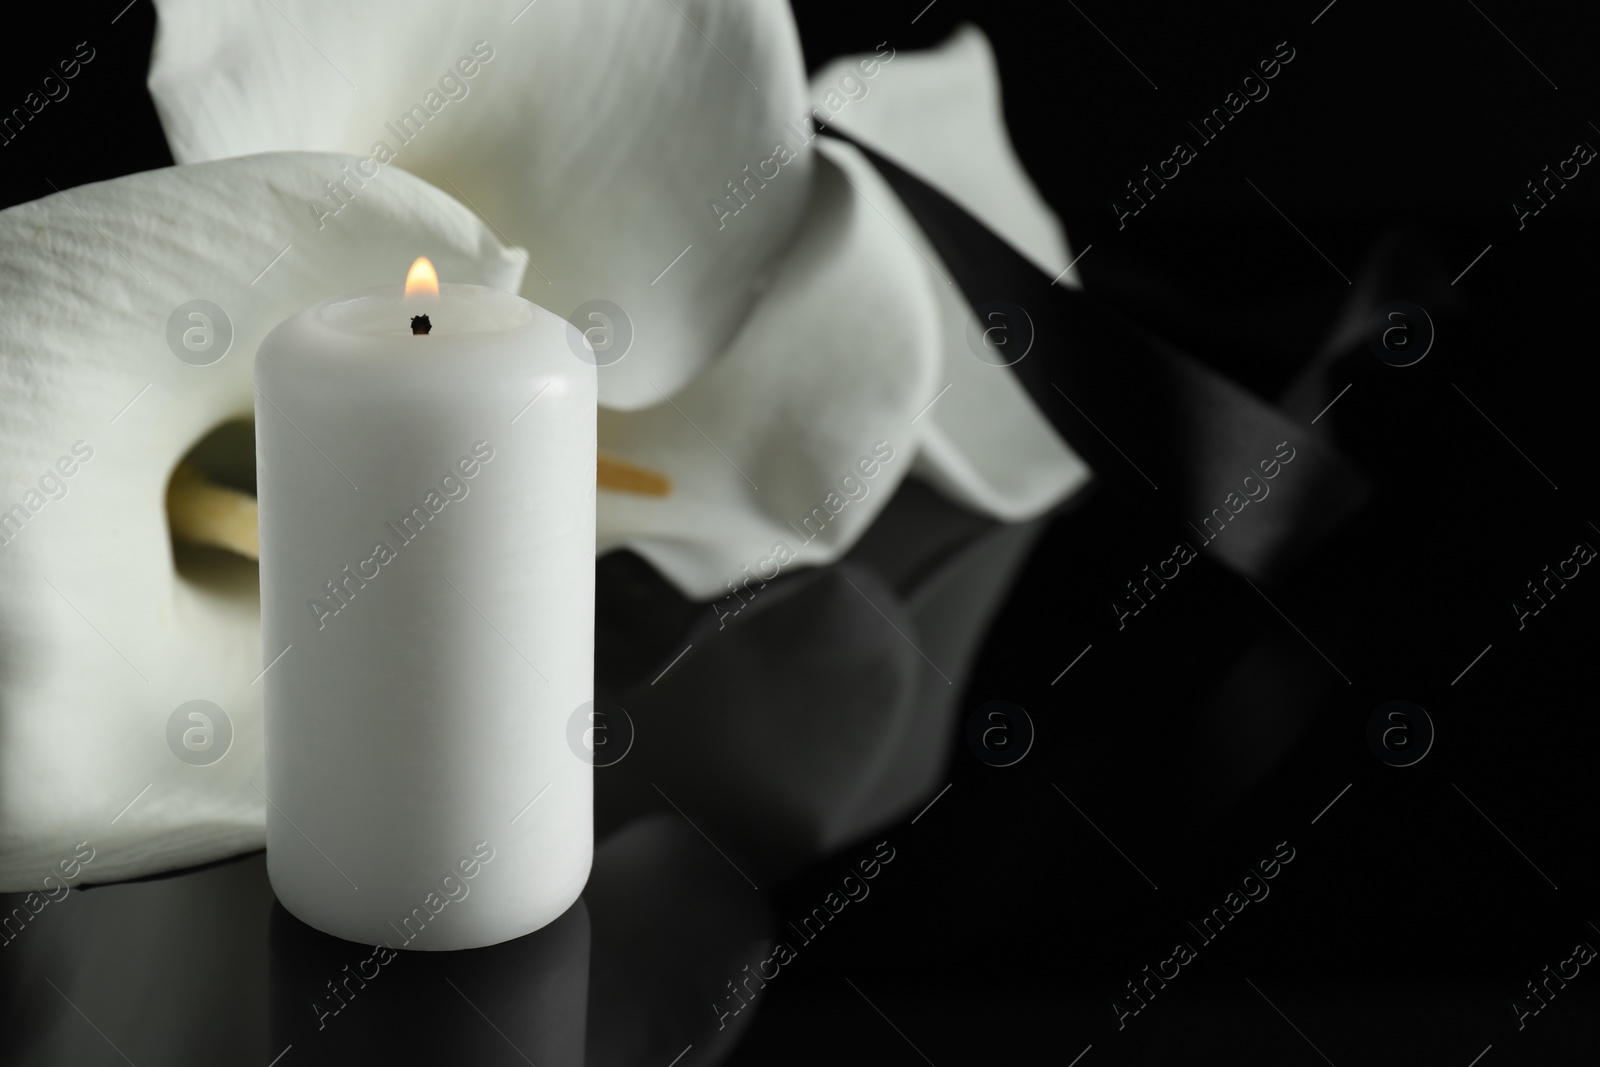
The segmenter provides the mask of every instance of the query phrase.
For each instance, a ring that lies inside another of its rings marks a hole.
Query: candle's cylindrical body
[[[281,323],[262,343],[255,364],[260,560],[266,725],[268,869],[275,894],[294,915],[324,932],[367,944],[430,950],[478,947],[520,936],[553,921],[576,900],[588,876],[592,853],[592,765],[569,742],[569,725],[592,698],[596,368],[572,354],[564,320],[515,296],[478,287],[445,285],[441,297],[418,307],[393,287],[329,301]],[[433,332],[414,336],[409,316],[426,310]]]

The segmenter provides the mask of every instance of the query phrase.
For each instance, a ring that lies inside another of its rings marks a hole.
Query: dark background
[[[923,2],[863,5],[796,1],[809,66],[845,53],[933,46],[963,21],[978,23],[996,47],[1012,137],[1033,178],[1066,225],[1087,290],[1272,400],[1361,298],[1413,300],[1430,310],[1439,338],[1422,364],[1395,369],[1357,351],[1338,366],[1353,387],[1318,424],[1378,485],[1375,503],[1289,580],[1259,592],[1205,558],[1119,633],[1108,600],[1180,536],[1102,496],[1051,524],[996,625],[965,697],[966,707],[999,697],[1027,707],[1040,735],[1018,766],[991,769],[956,745],[948,793],[920,820],[884,832],[899,854],[873,891],[775,983],[731,1063],[1069,1061],[1092,1044],[1084,1063],[1207,1061],[1460,1064],[1539,1063],[1592,1063],[1600,1037],[1600,978],[1586,970],[1519,1033],[1509,1002],[1596,930],[1594,623],[1600,580],[1587,568],[1520,632],[1506,601],[1583,539],[1597,544],[1591,313],[1600,225],[1600,178],[1585,170],[1520,231],[1509,202],[1595,130],[1595,13],[1484,0],[1410,7],[1357,0],[1227,6]],[[143,83],[155,15],[142,0],[111,24],[123,4],[56,5],[18,35],[0,72],[0,105],[10,108],[83,39],[98,53],[57,103],[0,152],[3,204],[171,163]],[[1225,896],[1234,880],[1283,840],[1297,851],[1271,890],[1119,1034],[1109,1002]],[[1298,53],[1256,102],[1122,230],[1108,203],[1282,40]],[[1427,759],[1403,770],[1381,764],[1365,742],[1371,709],[1398,697],[1426,707],[1438,732]],[[779,894],[779,917],[810,909],[870,842],[820,863]],[[1404,268],[1378,266],[1386,241]]]

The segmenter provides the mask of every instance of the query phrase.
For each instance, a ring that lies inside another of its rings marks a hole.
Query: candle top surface
[[[337,332],[368,337],[415,337],[419,344],[431,338],[501,333],[526,326],[534,318],[534,305],[515,294],[472,284],[448,283],[440,286],[440,295],[403,296],[403,285],[386,285],[334,298],[317,307],[314,315],[323,326]],[[425,336],[412,334],[412,317],[427,314],[432,328]]]

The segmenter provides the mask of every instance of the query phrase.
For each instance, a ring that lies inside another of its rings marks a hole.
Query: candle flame
[[[418,295],[437,297],[439,293],[439,281],[434,267],[428,257],[422,256],[417,258],[411,266],[405,279],[404,296],[408,299]]]

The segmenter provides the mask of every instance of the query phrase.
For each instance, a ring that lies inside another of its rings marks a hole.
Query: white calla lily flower
[[[220,5],[202,0],[161,0],[149,84],[175,159],[187,163],[266,151],[311,150],[353,153],[373,163],[327,174],[305,190],[303,210],[331,229],[371,182],[401,168],[468,202],[529,258],[521,295],[565,316],[588,300],[607,299],[624,309],[636,330],[635,350],[600,377],[602,403],[625,410],[650,406],[675,393],[724,346],[746,314],[763,276],[790,238],[808,200],[811,158],[802,152],[754,194],[752,207],[722,229],[706,204],[771,156],[775,144],[806,111],[804,67],[786,0],[675,4],[649,0],[436,3],[422,0],[330,4],[319,0],[282,0],[271,7]]]
[[[188,449],[221,423],[250,417],[252,356],[261,338],[283,318],[334,292],[396,281],[421,248],[452,278],[514,290],[524,266],[466,206],[403,172],[352,206],[344,233],[319,232],[299,201],[299,190],[349,158],[325,154],[277,153],[160,170],[80,187],[0,213],[0,502],[0,649],[0,889],[31,889],[83,840],[95,849],[91,881],[134,876],[261,846],[264,833],[259,599],[255,566],[218,553],[179,573],[163,505],[168,479]],[[168,318],[195,298],[213,302],[227,317],[182,327],[231,334],[224,356],[206,367],[183,361],[168,344]],[[210,767],[185,764],[168,743],[167,726],[176,708],[198,698],[222,710],[209,724],[180,716],[179,741],[189,729],[232,740]]]

